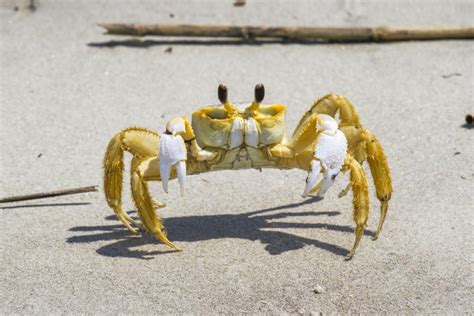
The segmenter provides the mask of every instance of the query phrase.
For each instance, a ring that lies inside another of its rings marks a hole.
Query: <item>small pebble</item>
[[[473,124],[474,119],[473,121],[474,114],[467,114],[465,118],[466,123],[469,124]]]
[[[232,4],[236,7],[240,7],[245,5],[246,4],[246,0],[237,0]]]
[[[325,292],[323,291],[325,291],[323,287],[319,285],[318,286],[317,284],[313,290],[314,293],[317,294],[321,294]]]

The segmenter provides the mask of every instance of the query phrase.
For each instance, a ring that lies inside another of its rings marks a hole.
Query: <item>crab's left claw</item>
[[[181,189],[181,194],[184,194],[184,188],[186,173],[186,165],[187,153],[185,144],[183,138],[177,134],[185,132],[185,124],[183,118],[174,118],[167,123],[166,132],[161,135],[158,153],[161,179],[164,191],[168,194],[168,183],[172,168],[175,167],[176,169],[178,179]]]
[[[304,197],[311,193],[317,193],[317,197],[323,197],[326,191],[330,188],[341,169],[347,154],[347,140],[345,136],[338,128],[337,122],[331,117],[327,115],[321,114],[317,116],[317,128],[320,132],[315,147],[314,155],[309,172],[307,181],[303,196]],[[323,175],[322,180],[316,184],[320,171]]]

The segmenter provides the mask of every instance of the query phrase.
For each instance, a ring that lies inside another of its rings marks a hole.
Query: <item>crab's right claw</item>
[[[182,118],[174,118],[167,123],[166,132],[161,135],[159,146],[158,154],[160,169],[160,173],[163,189],[168,194],[168,183],[172,168],[175,166],[182,195],[184,192],[184,188],[186,173],[186,165],[187,153],[185,144],[183,138],[177,134],[185,131],[185,125]]]
[[[306,197],[310,192],[316,184],[319,175],[321,170],[321,164],[319,160],[312,159],[314,160],[311,161],[311,165],[306,182],[306,184],[302,197]]]

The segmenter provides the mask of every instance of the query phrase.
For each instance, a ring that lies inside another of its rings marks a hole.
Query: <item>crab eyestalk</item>
[[[254,100],[246,110],[246,112],[250,114],[252,116],[256,116],[259,107],[264,98],[265,94],[265,89],[263,84],[258,84],[255,86],[254,99]]]
[[[220,84],[218,87],[218,98],[220,102],[224,105],[228,102],[228,92],[227,88],[225,84]]]
[[[265,89],[263,84],[257,84],[255,87],[255,102],[259,104],[263,101],[265,94]]]
[[[220,84],[218,87],[218,98],[221,103],[224,107],[229,113],[234,113],[239,110],[228,100],[228,90],[226,85],[224,84]]]

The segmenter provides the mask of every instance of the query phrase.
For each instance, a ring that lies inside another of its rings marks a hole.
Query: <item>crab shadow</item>
[[[337,216],[341,212],[317,212],[313,211],[291,212],[281,211],[318,201],[315,197],[302,202],[289,204],[240,214],[229,214],[175,217],[167,218],[164,223],[168,230],[168,238],[175,243],[184,242],[197,242],[209,240],[232,238],[259,241],[265,245],[265,250],[271,255],[278,255],[285,252],[299,249],[309,245],[325,250],[340,256],[346,256],[349,250],[330,243],[291,234],[281,230],[290,229],[321,229],[354,234],[354,227],[320,223],[306,223],[274,221],[292,217],[328,217]],[[156,255],[174,252],[173,250],[161,251],[149,251],[134,249],[149,244],[159,244],[151,234],[134,235],[125,229],[123,225],[89,226],[80,226],[69,229],[73,232],[90,233],[86,235],[71,236],[67,239],[67,243],[88,243],[100,241],[114,241],[96,250],[98,254],[110,257],[125,257],[143,259],[151,259]],[[116,220],[115,215],[106,216],[106,220]],[[373,236],[373,232],[365,230],[365,235]],[[274,211],[282,212],[268,214]],[[129,214],[134,215],[134,210]]]

